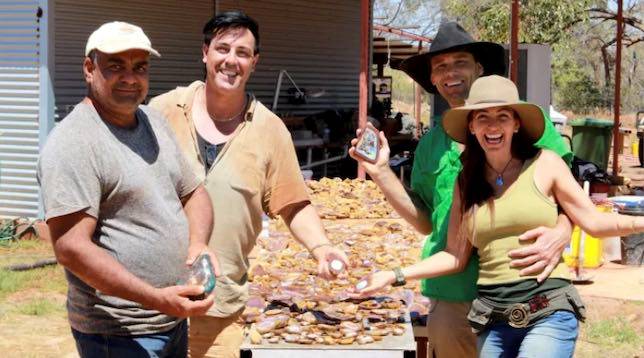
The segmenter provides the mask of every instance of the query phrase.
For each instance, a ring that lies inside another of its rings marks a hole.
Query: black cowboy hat
[[[400,69],[406,73],[428,92],[433,94],[437,93],[437,89],[431,82],[431,70],[430,61],[431,57],[442,53],[460,51],[465,51],[471,53],[474,57],[482,66],[484,70],[483,76],[492,75],[498,75],[505,76],[506,68],[504,47],[499,44],[491,42],[476,42],[457,22],[447,22],[440,25],[439,29],[430,47],[429,52],[413,56],[407,59],[401,63]]]

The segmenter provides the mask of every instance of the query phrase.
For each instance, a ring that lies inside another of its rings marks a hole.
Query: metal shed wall
[[[200,49],[202,40],[201,31],[203,25],[214,13],[214,0],[179,1],[173,0],[151,0],[129,1],[94,0],[90,1],[70,0],[55,0],[55,29],[54,33],[55,53],[54,89],[56,98],[57,114],[60,118],[64,117],[74,105],[82,99],[85,93],[85,84],[82,75],[82,62],[86,41],[90,34],[103,23],[111,21],[127,21],[142,27],[151,40],[152,46],[161,53],[161,59],[153,58],[150,71],[150,89],[149,96],[154,96],[174,88],[179,85],[187,85],[192,81],[203,77]]]
[[[0,132],[4,132],[0,136],[0,217],[27,217],[34,218],[38,216],[39,190],[36,178],[36,166],[39,150],[39,97],[40,93],[39,74],[39,45],[38,0],[0,0]]]
[[[360,0],[301,1],[293,0],[217,0],[217,11],[240,9],[258,21],[260,29],[260,59],[259,64],[249,83],[249,87],[262,102],[269,107],[272,103],[278,75],[281,69],[286,69],[300,88],[325,90],[325,94],[317,98],[311,98],[306,105],[290,105],[287,101],[287,89],[293,86],[284,77],[277,112],[295,115],[305,115],[331,108],[357,108],[359,91],[360,41]]]

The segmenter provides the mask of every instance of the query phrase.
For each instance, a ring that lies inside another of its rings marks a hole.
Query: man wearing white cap
[[[148,91],[149,54],[160,56],[140,27],[121,22],[111,22],[100,27],[88,38],[82,70],[88,87],[87,95],[52,132],[42,152],[38,169],[46,220],[51,230],[56,257],[65,268],[69,285],[67,305],[70,323],[80,357],[185,357],[187,353],[187,325],[184,317],[204,314],[213,303],[212,297],[194,301],[189,297],[201,295],[204,287],[177,285],[181,275],[197,254],[206,251],[212,227],[211,202],[201,183],[191,172],[165,121],[158,112],[140,105]]]

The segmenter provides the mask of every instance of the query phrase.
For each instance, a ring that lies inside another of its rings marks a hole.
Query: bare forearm
[[[402,269],[405,278],[409,280],[415,280],[425,278],[431,278],[450,274],[462,271],[467,263],[467,259],[459,259],[456,256],[445,251],[441,251],[415,264]]]
[[[59,240],[54,245],[54,251],[59,262],[70,271],[90,286],[108,295],[114,296],[137,302],[147,307],[155,307],[155,288],[129,272],[115,259],[103,249],[90,242],[78,240],[71,246]],[[66,240],[74,240],[73,237]]]
[[[599,238],[617,236],[625,236],[640,232],[644,232],[644,217],[638,216],[631,216],[612,213],[602,213],[596,212],[596,213],[579,224],[582,229],[592,236]]]
[[[279,213],[289,227],[295,239],[305,246],[318,265],[318,275],[323,278],[328,279],[333,279],[345,268],[349,266],[349,261],[345,253],[338,248],[333,246],[328,239],[316,210],[308,201],[294,204],[282,209]],[[332,269],[331,262],[338,260],[344,265],[339,268]]]
[[[213,214],[212,203],[206,190],[201,185],[184,201],[184,209],[189,225],[189,239],[191,245],[198,244],[208,245],[213,228]]]
[[[310,251],[311,249],[324,244],[329,244],[329,240],[326,236],[322,223],[315,209],[310,203],[300,208],[295,208],[294,211],[283,217],[295,238]]]
[[[372,179],[376,183],[383,193],[387,200],[394,209],[401,217],[412,225],[418,231],[423,234],[429,234],[432,230],[432,226],[430,221],[426,212],[416,207],[400,181],[390,168],[385,169],[381,169],[379,173],[371,175]]]

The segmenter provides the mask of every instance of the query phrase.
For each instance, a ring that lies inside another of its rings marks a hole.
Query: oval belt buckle
[[[507,316],[508,318],[508,323],[511,327],[516,328],[523,328],[528,326],[529,320],[529,314],[523,304],[518,303],[510,306],[508,310],[509,312]]]

